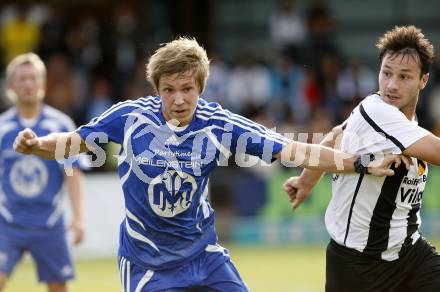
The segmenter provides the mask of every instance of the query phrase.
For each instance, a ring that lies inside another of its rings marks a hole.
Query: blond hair
[[[391,30],[387,32],[381,37],[376,45],[379,50],[379,58],[382,63],[383,58],[387,52],[393,55],[400,54],[412,56],[419,60],[421,67],[421,75],[425,74],[429,72],[429,68],[433,61],[434,55],[434,47],[424,35],[421,30],[412,25],[410,26],[396,26]]]
[[[43,77],[44,80],[46,77],[46,67],[42,60],[41,59],[37,54],[30,52],[31,53],[27,53],[16,56],[15,58],[11,60],[6,69],[6,81],[9,83],[13,76],[17,67],[26,64],[30,64],[34,66],[42,77]]]
[[[47,72],[46,67],[44,63],[38,55],[32,52],[23,54],[17,56],[11,60],[6,69],[6,82],[7,86],[6,93],[7,97],[13,102],[15,102],[17,98],[16,94],[13,90],[9,88],[10,83],[14,77],[15,72],[16,68],[20,66],[29,64],[33,66],[37,71],[43,80],[45,82]],[[44,95],[44,91],[38,93],[41,99]]]
[[[204,91],[209,73],[209,61],[205,49],[199,45],[197,41],[194,38],[180,37],[166,44],[164,44],[150,57],[148,62],[146,65],[146,79],[153,87],[158,94],[159,79],[164,75],[183,74],[189,73],[194,77],[199,86],[200,94]]]

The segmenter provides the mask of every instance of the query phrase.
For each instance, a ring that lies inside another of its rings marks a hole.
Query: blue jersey
[[[74,131],[75,127],[70,118],[61,112],[47,105],[43,105],[39,116],[31,121],[22,119],[18,116],[16,108],[13,107],[0,115],[0,172],[1,176],[0,197],[0,223],[6,223],[25,228],[55,228],[63,225],[63,207],[62,203],[64,174],[63,164],[53,161],[42,159],[36,156],[17,153],[13,149],[13,143],[19,132],[26,128],[30,128],[39,136],[47,135],[54,132]]]
[[[209,174],[218,166],[227,165],[229,156],[237,157],[239,165],[249,165],[251,160],[241,158],[240,154],[248,154],[256,156],[269,163],[273,160],[273,155],[281,151],[282,147],[291,141],[282,136],[258,124],[224,109],[218,104],[199,99],[193,119],[187,127],[175,128],[167,123],[162,114],[162,106],[160,97],[147,97],[136,100],[118,103],[100,116],[77,130],[84,141],[92,142],[91,136],[105,135],[109,139],[122,145],[118,170],[125,199],[126,217],[121,225],[119,255],[143,267],[154,269],[172,268],[186,263],[200,254],[209,246],[215,246],[217,239],[214,223],[214,212],[208,200],[208,190]]]

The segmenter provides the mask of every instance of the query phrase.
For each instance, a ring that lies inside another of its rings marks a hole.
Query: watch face
[[[363,154],[365,155],[361,155],[360,158],[362,166],[367,167],[370,163],[371,162],[375,160],[375,155],[373,154]]]
[[[358,156],[354,163],[354,170],[356,173],[363,174],[368,173],[368,165],[370,162],[369,158],[370,156],[361,155],[359,156]]]

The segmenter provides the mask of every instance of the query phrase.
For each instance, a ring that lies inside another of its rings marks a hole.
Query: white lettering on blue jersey
[[[208,191],[209,175],[216,167],[226,165],[229,157],[233,155],[249,154],[258,157],[267,163],[273,161],[273,156],[281,150],[290,140],[252,121],[223,109],[219,104],[199,99],[194,118],[187,127],[178,131],[167,124],[162,114],[162,104],[159,96],[142,98],[117,104],[95,119],[76,130],[85,142],[90,135],[103,132],[111,140],[122,145],[118,169],[126,204],[126,217],[121,225],[119,255],[148,269],[161,269],[175,267],[187,262],[205,250],[207,246],[215,246],[217,241],[214,223],[214,212],[208,200]]]

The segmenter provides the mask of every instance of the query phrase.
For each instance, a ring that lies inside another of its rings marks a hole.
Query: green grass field
[[[325,260],[325,246],[311,247],[283,247],[275,248],[232,246],[228,246],[231,252],[231,257],[252,292],[289,292],[293,291],[304,292],[322,292],[324,288]],[[78,278],[70,286],[72,292],[120,292],[119,276],[115,259],[107,260],[81,260],[76,262]],[[46,291],[45,286],[37,283],[35,270],[32,261],[24,261],[17,267],[4,292],[41,292]]]

